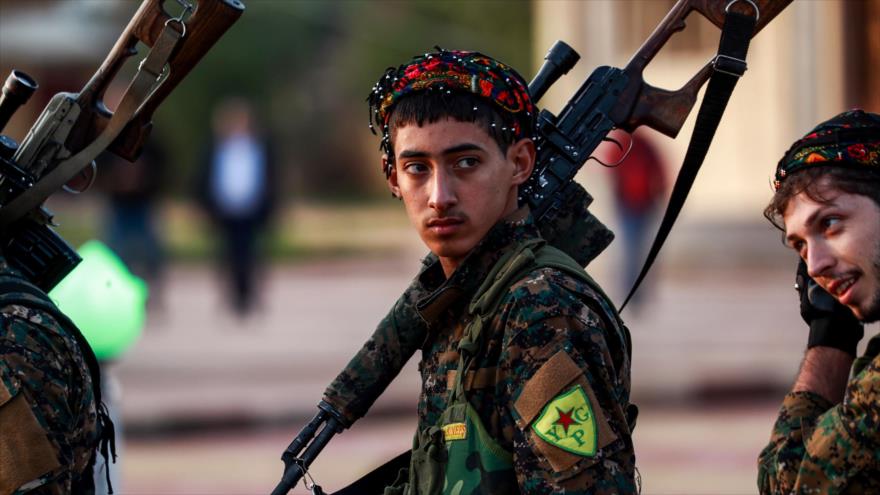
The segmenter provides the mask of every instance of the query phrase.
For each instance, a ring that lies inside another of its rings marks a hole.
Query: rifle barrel
[[[38,86],[35,80],[25,73],[14,69],[7,78],[2,88],[2,94],[0,94],[0,132],[4,129],[10,119],[20,106],[27,102]]]
[[[307,469],[326,446],[335,434],[342,430],[342,424],[334,417],[322,409],[294,440],[282,456],[285,463],[285,470],[281,480],[271,493],[273,495],[283,495],[288,493],[302,478],[305,474]],[[323,429],[315,437],[315,431],[323,425]],[[296,456],[305,446],[305,451],[301,457]]]
[[[534,78],[529,84],[529,92],[534,104],[539,101],[546,91],[563,75],[569,72],[576,64],[580,58],[579,54],[570,46],[561,40],[557,40],[549,50],[544,59],[545,61]]]

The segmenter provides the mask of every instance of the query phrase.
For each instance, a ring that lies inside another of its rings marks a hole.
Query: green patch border
[[[537,419],[532,422],[532,430],[543,440],[556,447],[571,453],[584,457],[594,457],[598,449],[598,428],[590,399],[583,389],[581,385],[577,384],[568,391],[556,396],[545,405]],[[595,436],[592,450],[586,454],[561,445],[556,441],[549,438],[537,429],[537,423],[541,421],[550,409],[550,406],[558,400],[563,399],[576,392],[580,392],[588,408],[591,422]]]

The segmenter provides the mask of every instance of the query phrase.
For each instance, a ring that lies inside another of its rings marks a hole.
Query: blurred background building
[[[731,99],[702,170],[681,217],[680,224],[716,230],[721,225],[732,234],[724,243],[737,243],[741,229],[761,221],[759,213],[771,195],[769,184],[773,166],[789,145],[817,123],[853,106],[876,112],[880,109],[880,10],[878,1],[796,0],[753,39],[748,56],[748,73],[741,79]],[[675,0],[580,1],[533,2],[534,60],[538,59],[556,38],[566,40],[582,55],[579,65],[550,91],[544,103],[551,108],[560,106],[595,66],[606,65],[623,67],[673,4]],[[676,90],[718,51],[718,28],[694,12],[685,31],[676,34],[645,72],[645,80],[654,86]],[[681,164],[697,112],[696,106],[676,140],[657,134],[657,143],[674,163]],[[688,255],[712,256],[702,245]],[[587,188],[599,197],[609,188],[592,186]],[[740,261],[741,256],[721,256],[713,261]],[[752,254],[747,246],[736,246],[745,253]],[[681,241],[689,244],[694,240],[687,235]]]
[[[314,409],[322,391],[364,341],[418,268],[423,249],[398,202],[389,200],[379,167],[378,139],[367,130],[366,93],[385,68],[433,47],[476,49],[510,63],[530,79],[553,40],[564,39],[581,54],[581,62],[549,91],[539,105],[556,112],[597,65],[623,66],[673,4],[673,0],[360,1],[246,0],[247,12],[155,113],[153,138],[167,157],[154,221],[163,245],[162,305],[151,306],[143,337],[116,365],[128,443],[122,463],[122,493],[267,493],[281,475],[280,454]],[[795,260],[760,214],[769,196],[772,168],[789,144],[817,122],[856,105],[880,113],[880,0],[796,0],[752,41],[746,74],[737,86],[687,204],[645,288],[639,312],[623,312],[634,337],[633,395],[643,410],[634,436],[645,493],[755,493],[755,457],[766,441],[779,401],[793,379],[806,338],[792,287]],[[253,101],[277,150],[279,209],[273,233],[269,237],[264,301],[254,318],[239,320],[228,309],[209,262],[219,246],[193,196],[202,138],[209,129],[211,108],[231,94]],[[41,88],[3,131],[20,140],[53,93],[79,90],[96,70],[140,2],[133,0],[0,0],[0,76],[16,67],[38,80]],[[315,478],[331,491],[410,445],[419,380],[412,361],[367,418],[333,441],[314,467]],[[686,30],[676,35],[645,73],[654,86],[675,90],[714,55],[720,32],[706,20],[693,15]],[[101,235],[111,198],[93,190],[77,198],[61,193],[51,199],[62,233],[74,246]],[[589,161],[578,178],[595,197],[596,215],[617,231],[611,170]],[[628,288],[619,270],[623,250],[618,239],[589,269],[619,303]],[[662,154],[669,184],[683,158],[696,110],[675,140],[651,131],[643,133]],[[143,54],[125,68],[129,77]]]

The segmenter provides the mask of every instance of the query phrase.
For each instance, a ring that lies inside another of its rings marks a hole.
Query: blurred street
[[[266,280],[264,306],[253,319],[237,320],[224,305],[214,272],[203,266],[170,269],[161,309],[152,314],[141,341],[112,369],[122,385],[122,407],[128,439],[122,458],[123,493],[268,493],[281,477],[280,454],[314,412],[323,390],[363,342],[416,270],[420,253],[415,245],[411,254],[385,259],[327,261],[273,267]],[[731,268],[722,266],[710,271],[661,269],[646,290],[647,300],[637,313],[623,312],[634,339],[633,396],[641,411],[634,438],[645,494],[701,493],[738,494],[755,492],[755,457],[767,439],[778,403],[796,372],[805,338],[790,288],[790,272]],[[419,385],[414,358],[365,419],[332,441],[311,472],[324,489],[336,489],[409,446]],[[608,278],[602,264],[595,271],[600,282]]]

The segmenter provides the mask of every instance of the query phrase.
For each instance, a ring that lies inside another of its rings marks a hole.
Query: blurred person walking
[[[165,252],[155,219],[165,177],[166,155],[163,148],[151,139],[146,144],[140,157],[132,163],[108,152],[103,153],[98,160],[101,172],[98,176],[98,185],[107,196],[109,202],[106,222],[103,235],[107,244],[122,260],[131,272],[146,281],[150,289],[149,307],[161,307],[162,275],[165,263]]]
[[[784,232],[786,244],[800,255],[795,284],[800,296],[800,312],[809,329],[806,353],[792,391],[785,397],[768,446],[760,453],[758,483],[761,494],[797,494],[880,493],[880,334],[870,340],[864,355],[856,359],[858,343],[864,335],[863,324],[880,320],[880,115],[857,110],[846,112],[818,125],[789,149],[776,167],[775,193],[764,215]]]
[[[241,317],[253,311],[257,300],[256,273],[259,263],[257,248],[258,239],[267,226],[274,208],[274,158],[267,138],[257,123],[255,111],[250,101],[236,97],[224,100],[214,110],[212,122],[212,136],[204,151],[198,177],[198,198],[220,235],[223,246],[220,267],[229,277],[229,288],[233,310]]]
[[[624,250],[621,261],[622,285],[628,291],[638,276],[648,245],[650,228],[655,213],[665,197],[667,186],[665,171],[666,167],[662,156],[653,143],[640,130],[631,136],[632,143],[630,151],[623,162],[612,170],[611,176],[615,195],[615,203],[621,227]],[[645,293],[645,287],[630,299],[629,305],[632,310],[637,310]],[[610,136],[615,139],[619,133],[615,132]]]

